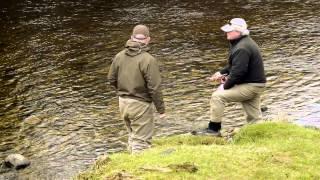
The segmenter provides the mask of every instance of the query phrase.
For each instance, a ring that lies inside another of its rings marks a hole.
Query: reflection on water
[[[308,111],[296,112],[293,113],[299,113],[299,114],[301,118],[294,122],[298,123],[296,124],[301,124],[301,125],[313,127],[320,128],[320,104],[319,102],[317,103],[311,104],[306,107],[308,107]]]
[[[41,0],[23,1],[13,0],[0,3],[0,76],[0,160],[10,153],[19,152],[30,158],[32,162],[31,168],[17,172],[5,172],[2,168],[0,177],[15,179],[19,178],[66,179],[89,166],[99,155],[124,150],[126,142],[126,131],[119,117],[115,93],[106,81],[106,76],[112,57],[122,49],[134,25],[142,23],[150,26],[153,43],[152,52],[159,60],[163,77],[164,91],[168,118],[164,121],[157,121],[157,136],[161,136],[186,132],[190,131],[194,126],[207,122],[209,118],[209,98],[215,86],[209,83],[204,79],[225,64],[228,45],[219,27],[233,17],[242,17],[247,20],[253,37],[262,48],[268,80],[268,87],[263,99],[263,104],[269,108],[265,118],[270,118],[285,113],[297,119],[314,112],[308,105],[319,102],[320,33],[319,16],[320,3],[316,0],[301,1],[295,0],[288,0],[280,2],[251,0],[246,2],[224,1],[191,0],[176,1],[128,1],[110,2],[102,0],[81,1],[65,1]],[[225,126],[230,125],[230,120],[234,120],[236,125],[243,124],[240,106],[227,109]]]

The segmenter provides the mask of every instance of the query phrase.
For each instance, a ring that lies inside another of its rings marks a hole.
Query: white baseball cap
[[[230,22],[230,24],[227,24],[221,27],[221,30],[225,32],[237,31],[241,32],[242,35],[247,35],[249,34],[249,30],[247,28],[247,24],[245,20],[241,18],[233,18]]]

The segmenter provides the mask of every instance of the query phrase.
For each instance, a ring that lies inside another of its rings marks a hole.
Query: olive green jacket
[[[148,102],[153,102],[158,112],[161,114],[165,113],[165,109],[162,95],[161,86],[161,78],[158,64],[156,59],[146,51],[150,49],[144,44],[129,40],[126,44],[126,48],[117,54],[113,60],[109,72],[108,77],[110,84],[116,88],[119,96],[122,97],[126,97]]]

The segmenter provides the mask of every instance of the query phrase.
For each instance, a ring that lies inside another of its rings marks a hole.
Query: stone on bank
[[[21,169],[28,167],[31,163],[29,160],[22,155],[20,154],[11,154],[7,156],[4,161],[5,166],[10,168]]]

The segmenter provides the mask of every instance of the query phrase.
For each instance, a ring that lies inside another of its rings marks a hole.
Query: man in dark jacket
[[[229,40],[231,45],[229,54],[228,65],[220,71],[216,72],[210,79],[214,81],[220,81],[224,83],[222,90],[215,91],[212,95],[210,103],[211,107],[211,120],[209,123],[208,130],[217,133],[220,131],[224,108],[226,103],[231,102],[240,102],[246,114],[246,119],[248,123],[256,122],[261,119],[260,98],[265,88],[266,79],[264,71],[264,67],[262,57],[258,46],[250,37],[245,20],[241,18],[234,18],[227,24],[221,27],[221,30],[225,32],[228,40]]]
[[[151,140],[154,129],[154,110],[153,103],[160,114],[160,118],[164,118],[165,109],[160,84],[161,86],[161,78],[159,68],[156,59],[147,52],[149,49],[148,45],[150,41],[149,28],[143,25],[138,25],[134,27],[131,38],[127,41],[125,49],[118,53],[115,57],[111,65],[108,76],[110,84],[116,88],[119,96],[119,102],[120,116],[124,121],[129,133],[128,150],[132,153],[137,153],[151,146]]]

